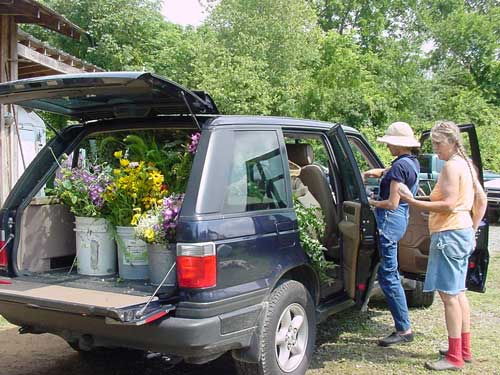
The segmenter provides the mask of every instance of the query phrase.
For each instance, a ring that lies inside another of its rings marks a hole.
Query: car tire
[[[424,285],[422,281],[417,281],[415,289],[406,291],[406,295],[407,303],[409,307],[429,307],[433,304],[434,300],[435,292],[423,292],[423,285]]]
[[[289,280],[283,282],[276,287],[271,294],[268,307],[261,326],[258,331],[258,342],[260,353],[259,363],[251,363],[235,360],[235,366],[239,375],[301,375],[305,373],[313,354],[316,332],[315,306],[311,295],[304,285],[294,280]]]

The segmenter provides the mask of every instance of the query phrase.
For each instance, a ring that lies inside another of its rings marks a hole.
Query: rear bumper
[[[198,319],[180,318],[169,316],[165,318],[143,326],[124,326],[108,325],[102,317],[85,316],[54,310],[41,309],[21,303],[0,301],[0,314],[13,324],[29,328],[35,332],[45,332],[58,335],[69,341],[75,341],[84,335],[91,338],[94,346],[122,347],[166,353],[188,359],[205,358],[234,349],[248,347],[258,323],[263,304],[259,304],[216,316]]]

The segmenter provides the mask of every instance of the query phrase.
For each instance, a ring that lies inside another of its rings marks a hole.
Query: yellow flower
[[[144,235],[148,242],[153,242],[154,240],[154,230],[151,228],[147,228],[144,233]]]
[[[129,161],[126,159],[120,159],[120,165],[123,167],[125,167],[129,165]]]
[[[115,152],[114,152],[113,156],[118,159],[121,159],[123,156],[123,151],[117,151]]]
[[[131,225],[136,226],[139,219],[141,215],[142,214],[138,213],[134,215],[133,216],[131,221]]]
[[[120,173],[120,169],[113,169],[113,174],[115,175],[119,175]]]

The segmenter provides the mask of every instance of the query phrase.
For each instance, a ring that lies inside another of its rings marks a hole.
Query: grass
[[[446,348],[447,342],[443,305],[437,296],[431,308],[411,309],[410,312],[413,328],[416,334],[415,341],[407,345],[390,348],[377,347],[377,340],[391,332],[394,324],[383,300],[378,300],[371,303],[368,313],[360,313],[354,309],[333,317],[319,326],[316,350],[308,375],[359,374],[427,374],[432,373],[424,368],[424,362],[438,359],[438,349]],[[472,339],[474,363],[465,367],[462,374],[500,374],[500,334],[500,254],[496,253],[490,260],[486,294],[468,292],[472,310]]]
[[[0,329],[8,327],[11,327],[10,323],[8,323],[1,315],[0,318]]]

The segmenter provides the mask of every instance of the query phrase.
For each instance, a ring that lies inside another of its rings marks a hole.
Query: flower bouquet
[[[111,168],[106,164],[97,165],[88,163],[88,165],[74,168],[63,166],[54,182],[54,188],[47,192],[57,195],[60,200],[75,216],[76,248],[77,272],[84,275],[97,276],[113,275],[116,271],[116,251],[111,228],[108,221],[103,217],[107,211],[103,195],[107,187],[111,182]]]
[[[123,151],[118,151],[113,154],[117,161],[118,167],[113,170],[111,183],[107,187],[103,195],[104,200],[108,208],[107,217],[116,227],[116,238],[118,246],[119,270],[120,277],[124,279],[140,280],[148,278],[148,264],[146,243],[135,237],[133,225],[137,224],[137,218],[144,212],[156,206],[167,193],[163,174],[156,168],[154,164],[143,161],[131,161],[124,157]]]
[[[135,228],[135,236],[147,243],[149,266],[149,277],[151,283],[157,285],[161,283],[167,273],[170,273],[165,283],[170,284],[175,284],[175,275],[173,269],[176,259],[175,239],[178,215],[183,201],[184,195],[173,195],[164,198],[160,204],[141,215],[137,219],[137,225]]]

